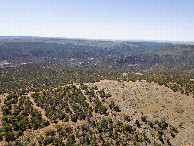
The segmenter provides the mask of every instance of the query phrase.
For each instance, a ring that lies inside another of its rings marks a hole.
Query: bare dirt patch
[[[187,144],[191,145],[194,144],[194,115],[193,110],[194,110],[193,106],[194,100],[192,96],[188,96],[184,95],[179,92],[174,92],[170,89],[160,85],[153,83],[149,83],[145,81],[129,82],[121,82],[109,80],[104,80],[99,82],[88,84],[89,86],[93,86],[97,85],[99,89],[104,89],[105,92],[109,92],[113,96],[110,98],[114,99],[115,103],[118,104],[121,109],[121,113],[117,116],[119,117],[125,114],[129,115],[135,119],[142,115],[147,115],[149,120],[160,120],[164,118],[168,122],[173,125],[177,127],[179,132],[173,141],[171,141],[172,145],[176,145]],[[179,127],[179,125],[182,122],[182,127]],[[108,105],[108,100],[107,103]]]

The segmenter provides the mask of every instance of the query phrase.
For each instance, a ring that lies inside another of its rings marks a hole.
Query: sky
[[[132,40],[158,40],[181,41],[194,41],[194,0],[0,0],[0,36],[32,36],[55,37],[81,38],[94,39]]]

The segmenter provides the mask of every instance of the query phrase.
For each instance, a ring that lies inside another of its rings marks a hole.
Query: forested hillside
[[[189,121],[179,121],[179,126],[175,126],[173,122],[163,117],[151,117],[145,112],[138,113],[134,110],[139,108],[133,106],[137,102],[133,102],[127,97],[122,97],[123,102],[115,99],[115,95],[113,96],[108,92],[106,87],[99,90],[98,86],[89,86],[82,84],[78,84],[74,85],[70,85],[34,91],[13,92],[8,95],[4,94],[1,101],[2,107],[2,116],[1,120],[2,124],[1,133],[0,137],[2,144],[30,145],[29,144],[35,145],[39,144],[48,145],[50,144],[55,145],[100,145],[158,145],[163,144],[168,145],[186,143],[191,142],[189,138],[182,140],[175,138],[180,135],[189,134],[187,131],[182,129],[183,125],[186,129],[190,129],[187,125]],[[133,111],[129,112],[119,106],[126,103],[127,99],[133,108]],[[175,106],[174,112],[176,112],[180,115],[182,115],[184,111],[190,114],[191,112],[186,110],[185,108],[179,109]],[[126,84],[115,82],[115,88],[117,86],[122,89],[127,87]],[[148,88],[153,91],[157,93],[156,89],[152,88]],[[167,106],[167,101],[162,107]],[[169,92],[169,90],[165,95],[165,99]],[[123,92],[117,94],[123,96]],[[115,90],[112,87],[108,90]],[[177,98],[181,98],[174,94],[173,94]],[[154,98],[151,94],[149,98]],[[187,97],[190,101],[191,97]],[[167,91],[161,91],[164,93]],[[169,101],[173,99],[168,99]]]
[[[186,72],[182,72],[179,70],[170,69],[162,68],[156,68],[152,70],[146,71],[140,73],[136,73],[130,70],[126,69],[117,69],[106,66],[91,65],[87,66],[77,67],[63,67],[62,65],[51,62],[42,62],[38,63],[31,63],[23,65],[18,66],[10,69],[0,70],[0,93],[15,91],[20,90],[36,90],[45,89],[51,87],[58,87],[56,86],[72,83],[88,83],[97,82],[105,79],[121,81],[131,81],[135,82],[137,80],[146,80],[149,82],[154,82],[160,85],[164,85],[170,88],[175,91],[178,91],[185,94],[194,93],[194,88],[193,84],[194,80],[194,75],[192,71],[192,73]]]
[[[46,61],[53,61],[61,64],[64,66],[83,66],[93,64],[110,66],[116,68],[129,68],[135,70],[141,70],[148,69],[157,64],[165,66],[170,68],[180,66],[184,66],[191,62],[193,66],[194,58],[193,60],[194,52],[194,45],[178,44],[167,43],[145,42],[138,42],[116,41],[106,41],[84,40],[58,40],[48,39],[40,40],[32,39],[30,40],[0,40],[0,67],[2,68],[9,67],[24,63]],[[191,66],[187,66],[184,68],[188,68]]]
[[[107,41],[85,40],[59,39],[46,39],[27,38],[23,39],[7,39],[0,40],[0,141],[0,145],[86,145],[103,145],[107,146],[112,145],[152,145],[156,146],[163,145],[190,145],[194,144],[193,127],[194,67],[194,45],[151,42]]]

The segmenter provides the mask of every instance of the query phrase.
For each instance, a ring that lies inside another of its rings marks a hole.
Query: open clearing
[[[178,92],[174,92],[170,89],[166,87],[153,83],[149,83],[144,81],[130,82],[121,82],[109,80],[104,80],[102,81],[88,84],[89,86],[93,86],[97,85],[99,89],[104,89],[105,92],[109,92],[113,96],[110,98],[114,99],[115,103],[119,105],[121,112],[118,116],[118,118],[124,114],[129,115],[134,119],[139,118],[140,114],[146,115],[151,120],[157,120],[165,118],[167,122],[168,122],[178,128],[179,133],[172,142],[172,145],[177,145],[186,144],[190,145],[194,144],[194,114],[193,110],[194,100],[192,96],[187,96],[182,94]],[[183,123],[182,127],[179,127],[179,125],[182,121]]]

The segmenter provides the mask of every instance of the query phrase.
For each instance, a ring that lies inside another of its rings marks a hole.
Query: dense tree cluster
[[[71,83],[79,83],[96,82],[104,79],[108,79],[122,81],[129,81],[146,80],[149,82],[155,82],[160,85],[164,85],[170,88],[174,91],[179,91],[184,94],[188,95],[193,94],[194,90],[193,82],[194,76],[192,73],[183,73],[179,70],[167,69],[158,69],[151,71],[146,71],[141,74],[140,75],[128,70],[114,69],[109,67],[95,66],[88,66],[76,68],[66,67],[62,67],[61,65],[49,62],[47,63],[36,63],[24,65],[19,66],[15,68],[3,70],[0,71],[0,93],[4,93],[12,91],[15,92],[15,91],[20,92],[21,95],[25,93],[31,91],[38,91],[52,87],[56,87],[60,85]],[[99,91],[102,98],[110,96],[105,94],[103,91]],[[17,90],[20,89],[20,91]]]
[[[0,92],[7,92],[22,89],[21,92],[27,90],[46,89],[44,88],[54,87],[74,82],[79,83],[96,82],[105,79],[112,79],[116,80],[124,71],[110,68],[109,67],[95,66],[88,66],[76,68],[66,67],[62,67],[61,65],[54,63],[49,62],[45,63],[36,63],[18,66],[18,67],[10,69],[0,71]]]
[[[192,75],[180,74],[175,74],[171,75],[170,73],[167,75],[161,74],[153,76],[148,75],[147,81],[150,82],[155,82],[159,84],[160,85],[164,85],[164,86],[169,88],[173,90],[175,92],[179,91],[180,92],[183,94],[190,95],[188,94],[193,94],[194,96],[194,82],[193,77]]]
[[[38,110],[33,108],[33,104],[32,103],[29,99],[29,97],[23,96],[19,96],[16,94],[9,94],[4,101],[5,106],[2,106],[3,117],[2,118],[3,132],[2,134],[4,135],[5,139],[6,142],[12,141],[18,138],[22,135],[25,130],[29,129],[33,129],[35,130],[39,128],[42,128],[49,125],[50,124],[49,121],[46,120],[42,118],[42,114]]]

